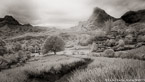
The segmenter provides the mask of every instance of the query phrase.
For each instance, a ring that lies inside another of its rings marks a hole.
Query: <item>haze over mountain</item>
[[[0,14],[0,18],[4,17],[6,15],[10,15],[17,19],[20,23],[24,24],[29,23],[33,25],[52,26],[60,27],[62,28],[66,28],[74,26],[80,21],[82,21],[87,20],[92,13],[94,7],[98,7],[104,10],[110,15],[116,18],[120,18],[122,15],[128,11],[133,10],[139,10],[145,8],[145,1],[143,0],[1,0],[0,3],[0,9],[1,13]]]
[[[72,27],[72,29],[80,31],[82,30],[83,32],[83,30],[87,31],[94,30],[101,28],[103,28],[105,24],[105,22],[109,20],[113,20],[115,22],[117,20],[119,20],[123,22],[123,21],[127,24],[141,23],[145,23],[145,9],[136,11],[129,11],[127,12],[119,18],[116,18],[111,16],[102,9],[97,7],[95,8],[93,13],[87,21],[79,22],[79,24],[77,25],[78,26]]]

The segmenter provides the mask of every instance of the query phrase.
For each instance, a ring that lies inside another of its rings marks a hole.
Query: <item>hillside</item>
[[[4,26],[5,25],[21,25],[18,21],[11,16],[7,15],[3,18],[0,18],[0,27]]]
[[[0,18],[0,82],[105,82],[110,79],[125,80],[143,79],[144,81],[145,75],[145,61],[144,63],[145,57],[145,31],[144,10],[134,11],[128,12],[120,18],[115,18],[108,14],[102,9],[98,8],[95,8],[93,13],[87,21],[79,22],[79,25],[70,29],[64,29],[52,28],[37,26],[33,26],[30,24],[20,24],[14,17],[10,16],[5,16],[4,18]]]
[[[143,10],[133,11],[129,11],[124,14],[121,18],[122,19],[127,23],[131,24],[139,22],[141,22],[145,23],[145,9]]]
[[[124,23],[128,26],[135,23],[145,23],[145,10],[131,11],[126,12],[126,13],[119,18],[116,18],[111,16],[104,11],[104,10],[97,7],[96,7],[93,12],[93,13],[87,21],[78,22],[80,23],[76,26],[71,28],[74,30],[81,31],[90,31],[98,29],[103,29],[105,26],[105,22],[109,20],[111,20],[116,23],[116,21],[122,21],[122,23],[126,22]]]
[[[20,35],[31,32],[35,32],[38,33],[36,32],[46,31],[47,29],[43,27],[37,26],[33,26],[30,24],[23,24],[23,25],[18,22],[14,17],[7,15],[3,18],[0,18],[0,37],[4,39],[11,37],[17,36]]]
[[[104,27],[105,21],[109,20],[113,20],[113,21],[117,20],[117,19],[113,17],[106,13],[103,9],[96,7],[93,12],[93,13],[87,21],[79,22],[79,26],[78,24],[77,26],[72,28],[73,29],[77,28],[78,31],[81,27],[81,31],[82,30],[88,31],[89,29],[89,31],[92,30],[93,30]]]

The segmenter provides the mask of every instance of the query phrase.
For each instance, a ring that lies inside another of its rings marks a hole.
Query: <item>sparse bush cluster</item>
[[[94,49],[91,48],[91,51],[94,52],[102,52],[106,50],[108,48],[110,48],[114,50],[115,51],[129,50],[138,48],[144,45],[145,45],[145,29],[144,31],[145,24],[141,23],[138,23],[132,24],[128,26],[126,24],[123,20],[118,20],[114,22],[115,21],[109,20],[105,22],[105,28],[104,26],[103,30],[99,30],[99,32],[97,31],[92,31],[91,35],[89,39],[87,41],[88,44],[92,44],[92,46]],[[95,41],[96,45],[94,47],[94,43]]]
[[[15,52],[15,54],[6,54],[2,57],[0,59],[1,63],[0,66],[0,70],[3,69],[9,68],[13,66],[13,65],[17,66],[21,65],[27,61],[29,58],[30,60],[31,55],[30,57],[30,52],[18,51],[19,52]]]
[[[92,53],[91,52],[92,56],[99,57],[108,57],[121,58],[132,59],[145,60],[145,46],[142,46],[142,47],[130,50],[124,51],[119,51],[115,52],[113,49],[107,49],[103,52],[101,53]]]
[[[4,56],[2,55],[6,54],[6,45],[5,40],[4,42],[1,38],[0,41],[0,56]]]
[[[1,60],[0,69],[7,68],[8,68],[14,65],[18,66],[19,65],[24,63],[29,59],[31,58],[31,54],[34,53],[39,53],[40,55],[41,48],[42,42],[43,44],[43,39],[38,40],[36,39],[31,40],[33,39],[29,40],[25,40],[15,41],[6,41],[6,42],[2,40],[0,42],[0,53],[1,57],[0,62]]]

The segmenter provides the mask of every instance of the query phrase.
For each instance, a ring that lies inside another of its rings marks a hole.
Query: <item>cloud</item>
[[[26,0],[1,0],[0,3],[1,1],[0,6],[1,4],[0,9],[0,11],[3,13],[0,13],[0,16],[3,17],[6,15],[11,15],[15,18],[21,23],[25,24],[26,23],[32,23],[32,25],[37,18],[37,15],[34,10],[33,4],[32,4],[30,0],[29,2]]]
[[[109,14],[112,16],[117,17],[117,18],[121,16],[126,12],[130,10],[137,10],[145,8],[145,0],[0,0],[0,17],[3,17],[8,14],[13,16],[19,21],[24,24],[25,23],[30,23],[33,25],[52,26],[57,26],[63,28],[71,27],[77,25],[79,21],[84,21],[88,19],[91,15],[93,11],[94,7],[99,7],[103,9]]]
[[[93,7],[97,6],[105,10],[106,12],[115,17],[120,17],[126,12],[132,10],[134,11],[145,8],[145,0],[92,0],[90,3],[90,5],[94,6]]]
[[[52,25],[57,26],[59,25],[63,27],[69,27],[77,25],[78,22],[82,20],[87,20],[87,19],[90,15],[87,14],[90,13],[91,15],[90,7],[89,9],[87,5],[86,7],[86,5],[88,1],[89,0],[40,0],[42,1],[38,0],[32,0],[34,1],[37,8],[37,13],[38,11],[40,21],[38,23],[39,25],[43,23],[48,25]],[[70,25],[72,26],[67,26]]]

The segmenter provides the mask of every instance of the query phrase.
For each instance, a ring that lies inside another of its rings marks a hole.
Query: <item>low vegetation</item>
[[[134,59],[145,60],[145,46],[143,46],[139,48],[126,51],[121,51],[114,53],[117,54],[113,56],[115,57],[126,58],[130,59]]]
[[[93,63],[92,63],[85,69],[81,70],[77,70],[73,72],[71,77],[67,78],[67,80],[62,82],[106,82],[106,80],[121,80],[125,80],[125,82],[129,82],[126,80],[144,79],[145,77],[145,72],[144,67],[145,69],[145,63],[144,61],[134,60],[123,59],[109,58],[111,59],[105,58],[95,58]],[[112,82],[114,81],[110,81]]]
[[[89,59],[76,58],[72,57],[62,56],[48,56],[50,57],[45,57],[39,58],[39,60],[31,62],[27,64],[23,67],[14,68],[14,69],[5,70],[1,72],[0,73],[0,82],[47,82],[45,81],[50,82],[55,82],[53,81],[57,80],[64,75],[77,68],[80,66],[84,65],[89,62],[88,61]]]

